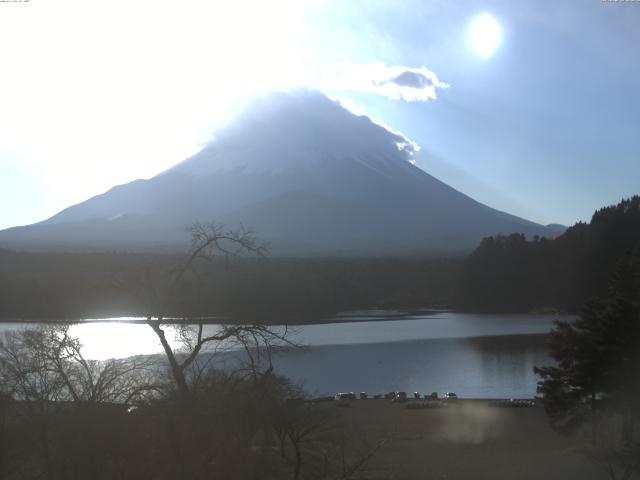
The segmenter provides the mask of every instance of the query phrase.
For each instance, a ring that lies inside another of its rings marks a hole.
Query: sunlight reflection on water
[[[349,391],[364,390],[372,392],[399,389],[422,391],[453,389],[466,396],[492,397],[513,396],[529,397],[535,394],[536,379],[532,367],[548,362],[543,334],[550,331],[554,318],[569,320],[570,316],[519,315],[483,315],[440,312],[435,314],[391,317],[340,317],[351,321],[300,326],[292,328],[291,340],[310,347],[279,352],[274,359],[276,371],[304,384],[309,392],[326,394],[340,390]],[[85,357],[99,360],[162,353],[161,344],[152,329],[138,318],[120,318],[76,324],[71,327],[71,334],[81,340]],[[177,334],[180,327],[165,325],[166,338],[174,349],[181,345]],[[0,332],[33,325],[23,323],[0,323]],[[204,326],[204,335],[215,333],[221,326],[213,324]],[[232,357],[219,355],[221,363]],[[234,348],[226,345],[216,351]],[[275,327],[282,333],[285,327]]]
[[[339,323],[326,323],[288,327],[291,340],[300,344],[310,346],[333,345],[350,345],[397,342],[422,339],[453,338],[465,338],[485,336],[542,334],[550,331],[554,318],[570,319],[570,316],[522,315],[462,314],[447,312],[441,312],[435,314],[404,317],[383,320],[356,316],[357,321],[346,321]],[[129,356],[162,353],[162,347],[157,337],[150,327],[142,322],[142,318],[123,317],[104,320],[89,320],[85,323],[76,324],[71,327],[71,333],[79,338],[84,347],[83,352],[86,357],[95,359],[120,358]],[[165,325],[166,338],[173,348],[179,347],[178,327]],[[220,329],[219,324],[204,325],[204,335],[210,335]],[[31,324],[8,323],[0,325],[0,330],[13,329]],[[285,327],[275,326],[279,331],[283,332]]]
[[[156,335],[149,326],[144,324],[114,322],[94,322],[73,325],[70,329],[70,335],[79,338],[83,346],[83,354],[88,358],[102,360],[110,358],[122,358],[138,354],[142,355],[153,354],[163,351],[161,345]],[[168,335],[168,338],[173,338],[173,335]]]

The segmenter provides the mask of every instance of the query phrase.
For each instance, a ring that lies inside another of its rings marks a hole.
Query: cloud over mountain
[[[484,236],[515,232],[544,235],[548,233],[545,227],[491,208],[477,202],[436,179],[411,163],[413,146],[405,137],[375,123],[365,116],[356,115],[315,90],[272,94],[257,100],[233,122],[216,133],[215,138],[198,153],[148,180],[139,180],[115,187],[103,194],[66,209],[42,223],[0,231],[0,246],[27,248],[102,249],[146,250],[159,248],[183,250],[189,244],[186,228],[195,222],[220,222],[232,228],[244,225],[256,231],[260,239],[270,243],[273,255],[399,255],[460,253],[471,250]]]
[[[426,67],[387,66],[380,62],[375,62],[368,64],[358,64],[347,62],[340,62],[326,67],[323,73],[320,84],[324,88],[335,91],[343,91],[364,92],[384,96],[393,100],[403,100],[408,102],[417,101],[424,102],[437,99],[437,90],[449,88],[448,84],[439,80],[436,74]]]

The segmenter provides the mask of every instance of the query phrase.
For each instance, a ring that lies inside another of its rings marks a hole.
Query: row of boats
[[[410,402],[407,408],[427,408],[444,406],[446,403],[459,400],[457,394],[453,392],[447,392],[440,398],[437,392],[422,395],[418,392],[414,392],[412,398],[415,400],[424,400],[421,402]],[[522,399],[502,399],[489,401],[488,406],[493,407],[506,407],[511,408],[534,407],[538,404],[534,400]],[[374,394],[371,398],[376,399],[385,399],[400,403],[404,403],[408,401],[409,397],[405,391],[392,391],[384,394]],[[359,399],[364,400],[370,397],[366,392],[361,392],[358,396],[352,391],[347,393],[338,393],[334,396],[334,400],[339,401],[347,401]]]
[[[439,397],[437,392],[422,395],[418,392],[414,392],[412,399],[421,400],[419,399],[437,401],[439,400],[454,401],[458,399],[457,393],[452,392],[446,392],[442,398]],[[406,402],[409,397],[405,391],[392,391],[384,394],[376,394],[371,397],[374,399],[385,399],[401,403]],[[334,396],[334,400],[341,401],[356,400],[357,397],[362,400],[370,398],[366,392],[360,392],[359,397],[353,392],[349,392],[347,393],[338,393]]]

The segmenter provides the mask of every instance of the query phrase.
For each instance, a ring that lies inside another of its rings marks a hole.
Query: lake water
[[[481,398],[528,397],[535,395],[536,380],[532,367],[551,363],[545,351],[545,334],[550,331],[554,319],[562,317],[541,315],[478,315],[443,312],[431,314],[406,315],[388,312],[383,315],[366,312],[340,317],[341,322],[301,326],[293,328],[292,339],[306,347],[277,353],[273,361],[276,371],[302,384],[309,393],[323,395],[344,391],[379,393],[392,390],[417,391],[421,393],[456,391],[460,396]],[[138,354],[154,354],[162,351],[157,339],[149,327],[143,324],[128,323],[123,319],[116,322],[97,321],[72,326],[72,334],[81,340],[86,357],[100,359],[125,357]],[[20,328],[22,324],[0,324],[0,330]],[[209,324],[205,329],[212,331],[218,327]]]

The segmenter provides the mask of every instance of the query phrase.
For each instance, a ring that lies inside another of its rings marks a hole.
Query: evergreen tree
[[[535,372],[541,377],[537,391],[543,395],[543,404],[555,428],[564,431],[571,431],[581,426],[590,425],[594,458],[605,458],[608,471],[616,478],[612,466],[616,461],[625,478],[634,470],[640,468],[640,442],[638,438],[640,418],[640,246],[625,256],[612,276],[610,288],[606,296],[589,302],[585,305],[578,319],[573,322],[557,321],[549,340],[549,353],[557,361],[556,365],[534,368]],[[618,433],[612,448],[609,438],[606,450],[602,448],[604,427],[610,433],[612,429]],[[614,453],[603,457],[602,451]]]
[[[564,311],[576,311],[590,298],[606,295],[610,276],[622,256],[640,243],[640,196],[634,196],[615,205],[603,208],[595,212],[589,224],[579,223],[567,229],[565,233],[554,239],[536,238],[529,241],[521,234],[485,238],[474,252],[464,260],[457,285],[454,302],[457,309],[470,311],[517,312],[554,308]]]

